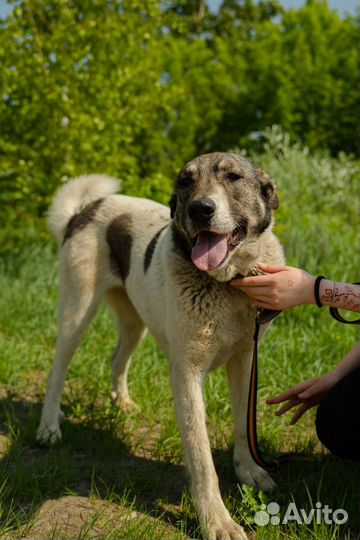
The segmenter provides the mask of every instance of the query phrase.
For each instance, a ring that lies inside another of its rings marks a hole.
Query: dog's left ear
[[[256,171],[260,184],[261,193],[264,199],[270,203],[272,209],[276,210],[279,205],[279,200],[276,193],[276,187],[270,175],[260,168],[257,168]]]
[[[175,215],[177,203],[177,198],[176,194],[173,194],[170,199],[169,202],[169,204],[171,212],[171,219],[173,219]]]

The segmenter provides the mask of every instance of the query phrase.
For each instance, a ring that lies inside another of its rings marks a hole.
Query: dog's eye
[[[181,187],[185,188],[190,186],[191,184],[192,186],[193,181],[191,176],[184,176],[178,179],[178,186]]]
[[[226,176],[229,181],[236,181],[241,179],[242,178],[240,174],[231,172],[226,175],[228,176]]]

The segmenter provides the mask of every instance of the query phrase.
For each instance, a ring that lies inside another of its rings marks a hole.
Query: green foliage
[[[327,148],[334,154],[340,151],[355,152],[358,138],[357,91],[359,84],[359,51],[357,45],[358,18],[342,19],[321,0],[311,0],[301,9],[284,11],[277,1],[224,0],[218,14],[210,13],[205,0],[146,0],[22,0],[15,4],[12,13],[0,23],[0,221],[9,230],[3,234],[7,247],[15,244],[13,231],[22,226],[32,227],[38,216],[42,216],[56,187],[69,177],[88,172],[103,172],[123,178],[123,192],[150,197],[166,203],[171,190],[172,179],[183,163],[198,153],[238,146],[254,148],[253,134],[275,123],[281,125],[293,140],[303,140],[310,149]]]
[[[302,8],[285,11],[275,18],[262,18],[255,24],[245,26],[246,38],[239,40],[239,30],[236,24],[229,29],[226,44],[234,67],[234,92],[231,100],[224,109],[224,115],[221,127],[225,136],[222,138],[223,148],[234,145],[239,138],[242,144],[248,146],[250,133],[260,131],[273,124],[279,124],[291,135],[292,139],[304,141],[311,149],[328,148],[333,154],[340,151],[357,152],[359,135],[358,108],[359,69],[358,22],[351,18],[341,19],[337,13],[329,9],[326,1],[309,1]],[[220,26],[222,13],[229,14],[223,7],[220,13]]]
[[[163,53],[158,47],[161,15],[156,1],[126,3],[97,1],[68,3],[60,1],[48,2],[39,0],[21,2],[2,29],[3,45],[0,59],[3,75],[3,98],[1,104],[1,119],[3,140],[0,152],[4,159],[1,168],[8,177],[7,191],[11,199],[28,200],[27,204],[41,212],[48,205],[48,196],[61,181],[82,172],[101,171],[118,175],[124,179],[124,186],[140,192],[145,171],[151,184],[152,174],[169,168],[166,163],[173,142],[164,134],[176,97],[169,86],[161,82],[159,75],[163,72]]]
[[[280,207],[276,214],[277,225],[276,229],[281,239],[285,243],[288,262],[306,268],[311,272],[319,274],[319,269],[332,275],[334,279],[355,281],[359,269],[353,263],[353,254],[342,247],[345,236],[349,245],[356,246],[359,241],[359,226],[360,204],[358,193],[360,179],[359,162],[341,153],[336,160],[327,153],[310,153],[308,148],[299,144],[290,144],[289,136],[277,126],[266,130],[264,152],[260,155],[250,156],[262,165],[273,177],[278,187],[280,202]],[[336,258],[340,274],[334,275],[333,262]],[[316,241],[316,249],[309,250],[309,244]]]

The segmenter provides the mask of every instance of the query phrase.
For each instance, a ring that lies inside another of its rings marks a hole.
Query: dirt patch
[[[121,506],[111,502],[76,496],[66,496],[53,500],[48,500],[41,506],[36,515],[31,526],[26,524],[23,529],[23,533],[18,536],[21,540],[46,540],[50,538],[66,540],[81,538],[94,539],[100,539],[111,533],[122,533],[131,528],[131,522],[136,526],[143,521],[144,527],[150,526],[152,530],[158,528],[161,537],[189,538],[182,535],[170,524],[141,513]]]
[[[138,455],[151,460],[155,459],[157,442],[161,435],[162,428],[161,424],[156,424],[149,422],[144,419],[140,420],[140,422],[136,422],[128,418],[125,422],[125,432],[128,437],[134,455]]]
[[[47,380],[48,376],[48,372],[46,370],[34,369],[34,370],[27,372],[25,380],[20,380],[17,386],[16,391],[16,395],[23,401],[29,403],[37,403],[42,401]],[[9,392],[9,398],[11,395]]]

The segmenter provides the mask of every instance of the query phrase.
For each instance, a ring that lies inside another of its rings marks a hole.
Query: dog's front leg
[[[225,540],[230,539],[243,540],[247,538],[241,526],[234,522],[225,506],[221,497],[206,427],[205,414],[205,407],[202,390],[203,380],[203,373],[201,369],[182,358],[171,364],[171,381],[173,389],[176,412],[184,448],[186,463],[191,475],[191,488],[201,527],[203,538],[209,540]]]
[[[250,453],[247,434],[247,415],[249,388],[253,353],[252,344],[247,351],[244,351],[242,355],[233,357],[227,364],[227,371],[231,398],[235,419],[235,435],[234,458],[234,466],[236,475],[240,482],[255,487],[269,493],[275,487],[275,483],[265,469],[256,464]]]

